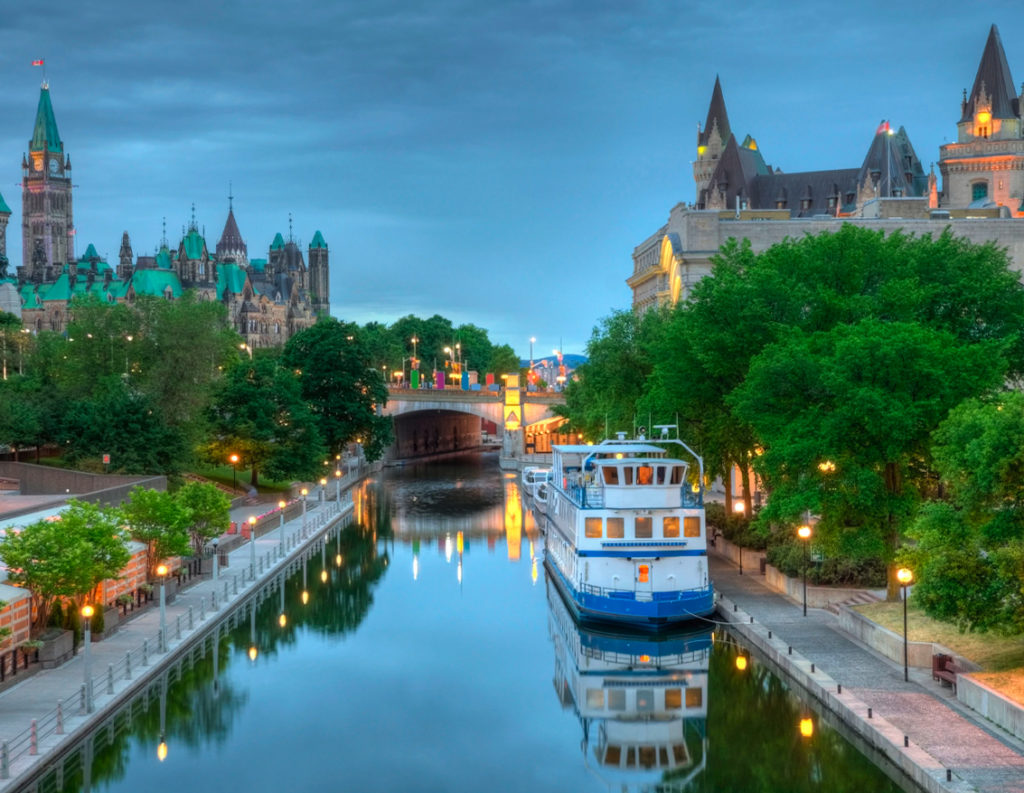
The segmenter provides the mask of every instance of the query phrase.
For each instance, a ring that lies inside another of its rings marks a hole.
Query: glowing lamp
[[[804,738],[809,738],[813,736],[814,730],[813,720],[809,718],[800,719],[799,728],[800,735]]]
[[[341,476],[342,475],[340,470],[336,469],[334,472],[334,476],[337,478],[340,478]]]
[[[829,460],[826,460],[818,464],[818,469],[823,473],[831,473],[835,472],[836,468],[835,463]]]
[[[321,486],[325,486],[327,482],[326,478],[321,478],[320,481]]]
[[[162,762],[166,759],[168,752],[167,743],[163,740],[158,744],[157,753],[158,761]]]
[[[286,501],[282,500],[278,502],[278,505],[279,509],[283,509],[287,506]]]
[[[253,644],[248,650],[248,656],[250,661],[254,662],[258,655],[258,648]]]
[[[984,125],[989,123],[991,119],[991,113],[983,110],[976,114],[976,119],[977,123]]]
[[[280,627],[284,628],[287,624],[287,617],[283,612],[279,617],[278,622]]]
[[[735,513],[744,513],[745,509],[745,505],[743,501],[739,501],[734,504],[733,509]]]
[[[896,572],[897,579],[901,585],[905,586],[911,583],[913,579],[913,574],[911,570],[907,568],[901,568]]]
[[[803,525],[798,528],[797,533],[798,537],[803,540],[808,540],[811,536],[811,527],[807,525]]]
[[[233,465],[238,463],[239,461],[239,455],[237,454],[231,454],[229,458],[230,461]]]
[[[748,663],[746,656],[742,655],[738,655],[735,660],[735,666],[738,671],[744,671],[747,669]]]
[[[301,600],[304,605],[308,604],[309,600],[309,593],[307,590],[303,590],[301,594]]]
[[[328,574],[326,570],[327,569],[325,569],[321,571],[320,578],[322,583],[326,583],[328,578]]]
[[[642,654],[639,658],[640,663],[645,664],[649,664],[651,661],[651,657],[647,654]]]
[[[342,565],[343,559],[341,553],[337,554],[335,558],[336,566],[340,567]]]
[[[300,492],[303,497],[306,497],[308,494],[308,489],[304,488],[302,488]]]
[[[168,567],[164,564],[160,564],[156,569],[156,574],[164,578],[168,573]]]
[[[703,145],[698,145],[697,150],[698,156],[702,156],[706,153],[707,149],[707,147]]]
[[[86,604],[88,605],[83,606],[81,610],[81,616],[86,619],[91,619],[94,613],[94,606]]]

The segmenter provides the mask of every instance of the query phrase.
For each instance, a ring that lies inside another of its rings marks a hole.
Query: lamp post
[[[255,625],[256,601],[254,597],[250,602],[250,646],[248,652],[248,656],[251,662],[255,662],[258,655],[258,649],[256,641],[256,629]]]
[[[92,605],[87,604],[81,608],[81,615],[84,622],[84,678],[86,701],[86,712],[90,714],[93,710],[93,693],[91,669],[91,619],[94,613],[94,609]]]
[[[160,578],[160,594],[159,598],[160,614],[160,652],[167,652],[168,646],[166,632],[166,602],[165,585],[168,568],[165,564],[161,564],[155,569]]]
[[[903,590],[903,622],[904,644],[904,678],[905,682],[909,682],[908,657],[908,632],[907,609],[907,586],[913,581],[913,574],[911,570],[907,568],[900,568],[897,572],[897,578]]]
[[[285,550],[284,523],[286,502],[282,499],[278,504],[280,515],[279,525],[280,533],[280,542],[279,544],[281,556],[284,556]]]
[[[336,484],[336,499],[339,511],[340,509],[340,487],[341,473],[340,469],[335,469],[334,473]]]
[[[811,527],[806,524],[799,527],[797,532],[799,537],[803,542],[803,616],[807,617],[807,578],[808,550],[809,540],[811,536]]]
[[[280,592],[280,614],[278,620],[280,628],[285,628],[287,624],[287,617],[285,611],[285,579],[282,573],[279,586]]]
[[[239,345],[239,349],[248,353],[250,360],[252,360],[253,356],[252,348],[246,343],[242,343]]]
[[[212,578],[214,582],[218,581],[219,575],[219,560],[218,549],[219,539],[218,537],[214,537],[211,542],[213,547],[213,555]]]
[[[327,481],[326,477],[322,477],[320,480],[321,489],[320,487],[319,499],[322,503],[326,498],[326,487]]]
[[[250,533],[250,579],[255,581],[256,558],[255,547],[255,542],[256,518],[254,517],[249,519]]]
[[[233,493],[237,491],[237,465],[240,459],[238,453],[232,453],[229,457],[229,461],[231,462],[233,470]]]
[[[302,534],[305,539],[307,533],[307,499],[308,491],[305,487],[300,490],[302,498]]]

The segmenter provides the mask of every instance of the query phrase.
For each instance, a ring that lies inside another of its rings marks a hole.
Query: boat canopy
[[[641,443],[612,443],[598,445],[575,444],[571,445],[552,445],[552,450],[562,454],[574,454],[600,456],[629,455],[635,456],[642,455],[666,455],[666,450],[658,446]]]

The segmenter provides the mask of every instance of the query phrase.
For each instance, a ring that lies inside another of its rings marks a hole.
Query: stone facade
[[[889,232],[938,235],[947,228],[976,243],[993,241],[1007,249],[1013,268],[1024,272],[1024,107],[1024,96],[1016,95],[996,26],[991,28],[972,91],[961,103],[957,143],[940,147],[941,193],[935,173],[925,174],[904,129],[893,130],[886,121],[877,129],[860,168],[784,173],[768,164],[750,135],[740,144],[731,133],[720,83],[716,78],[704,131],[698,133],[698,160],[693,164],[697,202],[677,205],[670,210],[668,222],[633,249],[633,272],[628,278],[634,311],[687,299],[694,284],[711,272],[711,258],[729,238],[749,240],[755,252],[786,239],[838,229],[845,222]]]

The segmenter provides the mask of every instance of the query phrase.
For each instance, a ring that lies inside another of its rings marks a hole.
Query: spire
[[[1017,118],[1019,113],[1018,99],[997,26],[992,24],[971,91],[963,105],[961,122],[968,121],[973,117],[977,105],[990,101],[992,118],[1000,119]]]
[[[198,226],[196,221],[195,206],[194,201],[191,206],[191,218],[189,226],[187,231],[194,231],[198,232]]]
[[[731,133],[730,127],[719,77],[716,74],[716,78],[705,124],[702,132],[698,133],[698,145],[707,145],[710,134],[716,123],[723,145],[727,143]]]
[[[11,211],[9,207],[4,200],[2,194],[0,194],[0,215],[7,214],[5,215],[10,215]]]
[[[48,86],[45,82],[41,88],[34,129],[32,138],[30,142],[29,150],[33,152],[45,151],[58,152],[63,152],[62,144],[55,119]]]
[[[233,211],[231,203],[233,197],[229,195],[229,211],[223,232],[216,246],[216,252],[217,258],[223,261],[230,259],[238,263],[245,263],[247,259],[247,246],[240,233]]]

